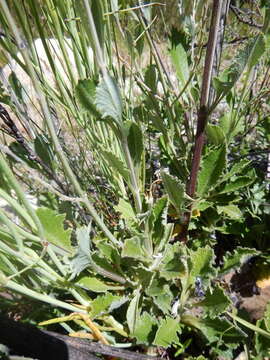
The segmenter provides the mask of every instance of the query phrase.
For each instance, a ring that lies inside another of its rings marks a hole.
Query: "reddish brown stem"
[[[186,190],[188,195],[193,198],[195,194],[198,175],[205,136],[205,130],[208,118],[208,106],[210,85],[216,45],[221,11],[222,0],[213,0],[213,5],[211,23],[210,27],[206,53],[203,77],[201,91],[200,106],[198,110],[197,121],[197,128],[194,147],[192,163],[190,176]],[[183,230],[180,236],[179,240],[186,242],[187,238],[188,229],[192,211],[192,203],[184,216]]]

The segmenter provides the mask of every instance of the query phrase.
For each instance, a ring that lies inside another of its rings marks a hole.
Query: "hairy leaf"
[[[181,328],[178,320],[167,317],[164,319],[162,319],[159,327],[156,333],[156,335],[153,344],[159,346],[161,346],[167,348],[171,345],[174,344],[179,344],[179,339],[177,334],[181,332]]]
[[[87,111],[91,113],[96,117],[100,116],[100,115],[96,108],[95,101],[96,89],[96,85],[93,80],[87,79],[83,79],[85,80],[79,80],[78,83],[75,88],[75,95],[79,102],[83,110]]]
[[[218,180],[226,166],[226,147],[224,146],[219,147],[219,148],[211,150],[204,158],[202,162],[201,168],[198,175],[198,179],[197,194],[201,197],[212,188],[216,185]]]
[[[229,299],[224,293],[223,289],[219,287],[215,287],[212,293],[208,289],[203,300],[193,305],[196,307],[198,306],[203,308],[206,312],[207,314],[210,318],[214,318],[216,317],[225,311],[231,303]]]
[[[217,210],[218,214],[222,214],[222,213],[226,215],[230,218],[236,220],[237,220],[241,219],[243,215],[241,211],[236,205],[231,204],[229,205],[221,206],[217,206]]]
[[[226,142],[226,138],[224,133],[221,127],[216,125],[208,124],[206,128],[206,132],[208,141],[212,143],[213,145],[218,146],[222,145]]]
[[[145,253],[142,246],[142,242],[140,238],[137,236],[134,237],[129,239],[128,238],[125,242],[122,251],[122,257],[129,257],[131,258],[144,260],[145,258]]]
[[[35,211],[43,227],[45,232],[46,240],[54,245],[59,247],[71,253],[73,252],[73,247],[72,249],[70,238],[72,230],[70,229],[64,230],[64,224],[65,214],[59,214],[55,211],[48,208],[39,208]]]
[[[104,151],[101,151],[102,154],[110,166],[115,170],[115,174],[118,175],[118,173],[124,178],[127,183],[129,182],[129,171],[126,167],[121,159],[120,159],[115,155],[111,152],[103,150]]]
[[[207,278],[212,277],[216,274],[216,270],[213,268],[214,258],[214,253],[213,249],[208,246],[205,246],[207,247],[197,249],[196,251],[191,251],[189,262],[189,266],[191,270],[191,274],[193,278],[198,277]]]
[[[239,177],[234,181],[227,183],[219,192],[219,194],[221,194],[235,191],[247,186],[254,182],[255,179],[253,179],[247,176],[241,176],[243,177]]]
[[[89,266],[91,266],[91,261],[90,240],[90,228],[89,226],[86,226],[79,228],[76,230],[76,234],[78,245],[77,251],[75,255],[71,261],[71,264],[72,274],[70,279],[72,279],[82,272],[85,269]]]
[[[91,303],[91,310],[90,312],[91,318],[94,318],[103,314],[104,313],[108,312],[111,305],[115,302],[119,301],[121,298],[121,296],[114,295],[108,292],[104,295],[100,295],[95,298]]]
[[[117,84],[114,79],[107,75],[98,86],[96,90],[96,105],[98,109],[101,113],[103,118],[108,116],[115,120],[121,126],[122,116],[122,101],[120,92]]]
[[[220,270],[219,271],[219,275],[222,275],[227,273],[234,269],[240,268],[243,263],[244,263],[251,257],[258,254],[258,251],[254,249],[238,247],[233,253],[226,254],[224,258],[224,264]]]
[[[170,201],[174,206],[177,212],[180,212],[180,210],[183,206],[185,193],[184,186],[177,178],[163,171],[161,172],[161,176],[164,186],[164,187],[168,195]]]
[[[136,325],[133,336],[137,339],[138,343],[148,344],[152,344],[152,343],[154,339],[154,332],[157,327],[158,323],[155,317],[151,316],[148,312],[143,312],[143,314],[139,316]]]
[[[80,278],[78,282],[76,283],[82,286],[82,287],[97,293],[102,292],[106,292],[110,290],[123,290],[123,286],[117,286],[113,284],[108,284],[94,277],[89,276],[85,276],[81,278]]]
[[[131,301],[130,302],[129,307],[128,307],[126,316],[127,318],[127,323],[131,334],[133,335],[139,315],[139,306],[140,294],[141,296],[139,289],[137,289],[134,291],[134,295]]]

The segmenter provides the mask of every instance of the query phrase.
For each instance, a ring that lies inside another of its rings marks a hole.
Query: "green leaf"
[[[223,72],[218,78],[214,78],[213,81],[217,94],[219,98],[226,96],[240,77],[244,70],[247,64],[248,66],[248,71],[250,71],[251,67],[255,65],[263,54],[265,50],[265,38],[263,34],[259,34],[258,36],[249,40],[244,48],[240,49],[234,60],[230,66],[225,70]]]
[[[65,214],[59,214],[55,211],[48,208],[39,208],[35,211],[44,229],[46,240],[54,245],[59,247],[71,253],[73,252],[73,247],[72,249],[70,238],[72,230],[70,229],[64,230],[64,224]]]
[[[145,79],[144,77],[145,85],[148,86],[152,91],[154,95],[157,91],[157,82],[158,80],[156,66],[152,64],[148,66],[145,73]]]
[[[216,271],[213,267],[215,255],[213,249],[208,246],[197,249],[196,251],[191,251],[189,261],[189,267],[191,270],[190,272],[193,279],[198,276],[205,278],[213,277],[216,273]]]
[[[158,199],[154,205],[153,206],[151,215],[149,218],[149,231],[152,231],[152,236],[153,242],[158,245],[161,241],[163,237],[165,232],[165,228],[167,224],[168,201],[168,198],[165,196],[163,197]]]
[[[119,124],[117,125],[122,125],[122,101],[120,92],[117,84],[114,79],[108,75],[104,77],[102,82],[98,86],[96,90],[96,101],[95,101],[97,108],[101,113],[103,118],[108,116],[115,120]]]
[[[230,346],[234,346],[234,344],[238,344],[243,341],[246,336],[240,329],[236,327],[226,319],[217,317],[215,319],[205,318],[206,319],[199,318],[189,315],[183,315],[181,319],[183,323],[189,326],[194,327],[201,331],[206,338],[211,343],[218,341],[222,341],[226,344],[230,344]]]
[[[152,344],[154,339],[154,332],[157,327],[158,324],[156,318],[152,316],[149,313],[145,312],[141,315],[140,315],[137,321],[136,326],[134,332],[134,336],[137,340],[138,343],[147,344]]]
[[[238,190],[249,185],[254,182],[255,179],[253,179],[247,176],[241,176],[243,177],[238,177],[236,180],[226,184],[225,185],[222,189],[222,190],[217,193],[221,194],[231,192]]]
[[[226,138],[224,133],[221,127],[216,125],[208,124],[207,123],[206,132],[207,136],[207,140],[214,145],[217,146],[223,145],[226,141]]]
[[[229,205],[221,206],[217,206],[217,210],[218,214],[222,214],[222,213],[226,215],[230,218],[236,220],[237,220],[241,219],[243,215],[241,211],[236,205],[231,204]]]
[[[171,57],[173,65],[174,65],[176,72],[178,78],[182,87],[184,87],[187,82],[189,78],[189,69],[187,55],[185,50],[183,46],[179,43],[176,47],[174,46],[170,52]]]
[[[106,292],[110,290],[123,290],[124,288],[123,286],[107,285],[109,284],[105,283],[94,277],[87,276],[81,277],[77,283],[78,284],[82,287],[97,293],[102,292]]]
[[[173,176],[163,171],[162,170],[161,175],[162,181],[166,192],[167,192],[170,201],[174,206],[176,210],[176,211],[180,213],[182,208],[183,208],[185,191],[184,185],[180,182],[180,180]]]
[[[83,79],[85,80],[79,80],[75,88],[75,95],[79,102],[83,110],[87,111],[93,114],[94,116],[99,117],[100,115],[96,108],[95,102],[96,90],[96,85],[93,80],[87,79]]]
[[[91,319],[109,312],[108,311],[109,308],[114,302],[118,302],[121,298],[121,296],[114,295],[108,292],[104,295],[100,295],[95,298],[91,303],[91,309],[90,313]]]
[[[211,150],[204,158],[202,162],[201,168],[198,175],[198,180],[197,193],[199,197],[201,197],[212,188],[216,185],[218,180],[226,166],[226,147],[224,146],[219,147],[219,148]]]
[[[139,307],[140,293],[139,289],[137,289],[134,291],[134,295],[131,301],[130,302],[129,307],[128,307],[126,316],[127,318],[127,323],[131,334],[133,335],[135,330],[137,321],[139,316]]]
[[[256,38],[256,40],[253,47],[252,48],[248,62],[248,71],[250,71],[252,67],[256,65],[261,57],[264,53],[266,49],[266,40],[264,35],[263,34],[259,34]]]
[[[254,249],[238,247],[233,253],[226,254],[224,258],[224,264],[220,270],[219,271],[219,275],[223,275],[229,272],[233,269],[236,269],[241,267],[243,263],[244,263],[253,255],[258,255],[258,251]]]
[[[129,257],[131,258],[144,260],[145,258],[145,253],[142,246],[142,240],[137,236],[133,236],[135,237],[126,240],[123,246],[122,253],[122,257]]]
[[[203,307],[203,308],[206,312],[206,313],[210,318],[214,318],[221,314],[222,313],[230,306],[231,302],[227,296],[224,293],[223,289],[219,287],[215,287],[212,293],[208,289],[203,300],[193,305],[195,307],[200,306],[198,307]]]
[[[109,262],[115,264],[120,265],[121,259],[120,255],[118,251],[114,246],[113,244],[106,242],[106,240],[104,239],[102,239],[98,242],[96,242],[96,245],[99,251],[104,257],[108,259]]]
[[[128,146],[130,153],[132,159],[135,166],[138,166],[141,162],[142,155],[144,147],[143,146],[143,135],[141,129],[136,123],[130,121],[125,123],[125,127],[128,131],[127,142],[128,140]]]
[[[244,170],[250,163],[250,161],[245,159],[242,159],[235,163],[232,167],[222,178],[222,182],[226,181],[226,180],[230,179],[235,175],[240,173],[244,171]]]
[[[161,346],[167,348],[173,344],[179,344],[179,340],[178,335],[181,331],[181,326],[180,328],[179,320],[166,317],[166,318],[161,320],[161,323],[156,333],[156,335],[153,344],[159,346]]]
[[[50,141],[45,135],[41,134],[37,134],[34,143],[35,152],[40,158],[48,167],[52,169],[55,168],[54,159],[53,147]]]
[[[168,315],[171,314],[172,307],[171,306],[174,297],[168,285],[165,285],[162,290],[163,290],[162,293],[157,295],[153,297],[153,301],[156,306],[162,311],[164,315]]]
[[[129,220],[131,219],[136,220],[136,216],[134,211],[130,203],[121,198],[117,206],[114,207],[114,209],[118,212],[120,212],[122,218],[126,219],[124,220]]]
[[[78,244],[78,248],[77,251],[70,264],[71,265],[72,273],[70,279],[73,279],[85,269],[89,266],[91,266],[91,262],[90,239],[90,227],[88,226],[83,226],[85,227],[78,228],[76,231],[76,235]]]
[[[161,265],[160,268],[160,276],[168,280],[175,279],[183,277],[186,272],[186,268],[184,264],[185,263],[181,261],[181,256],[183,253],[182,249],[180,244],[177,243],[173,244],[167,244],[166,249],[166,251],[162,259]]]
[[[115,155],[111,152],[103,150],[101,152],[105,159],[108,163],[116,172],[117,175],[119,173],[125,180],[128,184],[129,180],[130,173],[129,171],[124,164],[122,160],[121,160]]]

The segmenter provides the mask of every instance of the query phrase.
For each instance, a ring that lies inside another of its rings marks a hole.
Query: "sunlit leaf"
[[[161,175],[161,176],[166,192],[168,195],[170,201],[174,206],[177,211],[180,212],[180,210],[183,206],[185,191],[184,185],[180,182],[180,180],[173,176],[163,171],[162,170]]]
[[[59,214],[55,211],[48,208],[38,208],[36,211],[38,217],[44,229],[46,240],[54,245],[58,246],[63,249],[71,253],[73,252],[73,247],[72,249],[70,238],[72,230],[70,229],[65,230],[64,227],[65,214]]]
[[[133,336],[137,339],[138,343],[148,344],[152,344],[154,337],[155,333],[154,333],[156,328],[157,328],[158,323],[155,317],[151,316],[149,313],[145,312],[138,318],[134,332]]]
[[[226,165],[226,149],[225,145],[220,147],[209,151],[207,155],[203,159],[200,171],[199,170],[198,179],[197,194],[201,197],[215,186],[224,169]]]
[[[101,114],[103,118],[108,116],[115,120],[121,126],[122,116],[122,101],[120,92],[117,84],[115,80],[108,75],[107,75],[96,88],[96,105]]]
[[[179,320],[173,319],[168,317],[166,318],[161,320],[158,330],[157,330],[155,338],[153,344],[159,346],[161,346],[167,348],[171,345],[174,344],[179,344],[179,340],[178,335],[181,331]]]
[[[139,304],[140,294],[141,296],[139,289],[137,289],[136,291],[135,289],[134,295],[131,301],[127,310],[126,319],[127,317],[127,323],[131,334],[133,335],[139,315]]]

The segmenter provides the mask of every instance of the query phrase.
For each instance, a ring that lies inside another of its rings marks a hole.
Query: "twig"
[[[248,20],[243,18],[243,12],[238,8],[232,5],[230,5],[230,8],[240,22],[241,22],[252,27],[259,28],[259,29],[263,28],[263,25],[261,24],[256,23],[253,19],[248,19]]]

